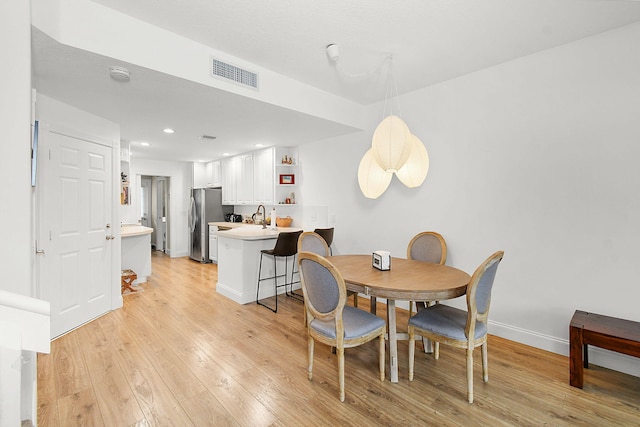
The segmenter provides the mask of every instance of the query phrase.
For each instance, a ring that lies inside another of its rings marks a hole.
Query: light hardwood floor
[[[141,293],[124,296],[124,307],[101,317],[53,341],[51,354],[38,356],[38,421],[40,426],[105,426],[154,425],[199,426],[434,425],[449,426],[550,425],[559,426],[592,425],[640,425],[640,378],[593,366],[585,372],[585,388],[581,390],[569,386],[568,358],[495,337],[489,339],[489,383],[482,383],[478,349],[475,360],[475,403],[466,403],[465,352],[442,345],[440,360],[417,351],[415,381],[408,383],[407,342],[399,343],[400,381],[396,384],[378,380],[376,342],[346,351],[345,383],[346,401],[339,402],[336,359],[328,347],[317,343],[313,382],[307,379],[307,343],[300,302],[283,297],[277,314],[254,304],[241,306],[215,293],[217,266],[199,264],[186,258],[174,259],[155,253],[153,259],[153,272]],[[407,312],[398,309],[398,325],[406,325]]]

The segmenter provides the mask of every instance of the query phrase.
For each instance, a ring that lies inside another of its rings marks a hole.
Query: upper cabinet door
[[[211,167],[211,173],[210,178],[211,186],[216,187],[221,186],[222,181],[221,178],[221,162],[219,161],[214,161],[210,163]]]
[[[246,154],[244,155],[237,156],[238,162],[238,171],[236,175],[237,180],[236,183],[236,204],[253,204],[253,154]]]
[[[222,204],[227,205],[232,205],[236,204],[237,198],[236,187],[238,168],[239,159],[236,157],[226,159],[222,160],[221,165],[222,183]]]
[[[254,190],[253,199],[254,204],[274,204],[275,177],[274,166],[274,148],[269,148],[264,150],[254,153],[254,169],[253,186]]]

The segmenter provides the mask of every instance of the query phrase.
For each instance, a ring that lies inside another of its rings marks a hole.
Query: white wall
[[[167,251],[171,257],[189,256],[188,241],[188,225],[187,214],[189,206],[189,191],[192,181],[192,164],[185,162],[174,162],[138,159],[132,156],[130,164],[130,191],[131,205],[121,205],[121,223],[136,223],[140,219],[139,180],[141,175],[158,176],[170,176],[169,229],[169,239]]]
[[[2,156],[0,156],[0,175],[2,203],[3,207],[0,211],[0,223],[5,224],[3,239],[4,244],[0,245],[0,265],[4,273],[0,285],[0,289],[28,296],[33,296],[32,279],[32,271],[34,256],[33,237],[32,190],[30,185],[31,115],[31,66],[30,7],[29,2],[17,0],[0,1],[0,51],[3,65],[0,69],[0,123],[2,127]]]
[[[419,189],[407,189],[395,178],[384,195],[377,200],[364,199],[357,185],[357,168],[360,159],[370,145],[371,135],[381,113],[381,106],[371,107],[371,126],[367,132],[300,147],[300,157],[304,164],[305,181],[303,191],[305,203],[329,206],[329,218],[335,217],[335,249],[340,253],[368,253],[377,249],[390,250],[393,255],[405,257],[408,240],[418,232],[431,229],[443,233],[449,248],[448,263],[471,273],[488,255],[499,249],[506,250],[493,293],[491,333],[568,355],[568,325],[574,310],[580,309],[640,321],[637,302],[640,297],[638,247],[640,240],[640,197],[638,193],[640,144],[640,24],[635,24],[455,79],[400,97],[400,106],[410,129],[426,144],[432,164],[426,181]],[[597,350],[591,361],[640,375],[638,361]]]

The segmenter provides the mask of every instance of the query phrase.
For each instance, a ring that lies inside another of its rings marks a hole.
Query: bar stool
[[[332,255],[332,251],[331,247],[333,239],[334,233],[334,229],[333,227],[331,228],[317,228],[313,231],[318,234],[326,241],[327,245],[329,248],[330,255]]]
[[[256,303],[270,309],[275,313],[278,307],[278,288],[285,287],[285,292],[286,296],[295,297],[299,297],[299,295],[294,294],[292,289],[290,294],[287,290],[287,286],[294,286],[293,278],[294,270],[292,266],[291,280],[287,282],[288,261],[289,257],[295,257],[297,253],[297,245],[298,239],[302,231],[284,232],[279,233],[274,249],[269,249],[261,250],[259,269],[259,273],[256,296]],[[259,300],[260,281],[274,279],[275,303],[275,308],[271,307]],[[274,276],[262,278],[262,262],[264,255],[272,256],[274,261]],[[277,267],[277,260],[279,256],[285,259],[285,269],[284,274],[278,274]],[[277,282],[279,277],[284,277],[284,284],[280,285]]]

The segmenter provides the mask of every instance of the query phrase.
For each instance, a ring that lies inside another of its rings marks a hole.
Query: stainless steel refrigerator
[[[225,221],[225,213],[233,213],[233,206],[223,206],[221,198],[221,188],[198,188],[191,190],[190,209],[188,221],[189,225],[189,236],[190,258],[197,261],[205,263],[210,262],[209,255],[208,223]]]

